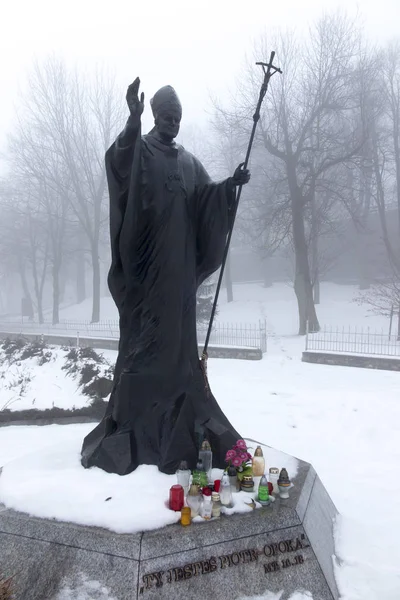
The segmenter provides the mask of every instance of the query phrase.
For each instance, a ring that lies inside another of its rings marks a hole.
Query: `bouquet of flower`
[[[242,480],[244,476],[248,475],[252,475],[252,455],[248,452],[249,448],[247,447],[246,443],[243,439],[239,439],[233,447],[232,449],[227,451],[225,459],[229,466],[233,466],[236,468],[238,479]]]

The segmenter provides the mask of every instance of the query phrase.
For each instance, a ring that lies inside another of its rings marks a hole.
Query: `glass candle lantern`
[[[244,491],[249,492],[253,492],[254,488],[254,481],[252,476],[243,476],[243,478],[241,482],[241,490]]]
[[[170,488],[169,505],[169,509],[176,511],[180,511],[184,505],[184,491],[182,485],[174,485]]]
[[[215,518],[219,518],[221,514],[221,504],[220,497],[219,493],[213,491],[212,496],[212,517]]]
[[[187,498],[187,503],[191,510],[191,514],[192,518],[193,518],[199,515],[203,498],[198,486],[193,483],[190,487],[189,492]]]
[[[272,483],[273,487],[273,491],[274,495],[279,493],[278,483],[279,473],[279,469],[274,467],[269,468],[269,481]]]
[[[182,461],[180,464],[178,469],[176,473],[177,477],[177,483],[183,487],[184,491],[184,496],[186,497],[189,491],[190,485],[190,480],[191,472],[188,466],[186,461]]]
[[[228,474],[225,472],[222,477],[221,481],[220,490],[220,500],[222,505],[228,508],[233,507],[233,500],[232,495],[231,486]]]
[[[210,520],[212,515],[212,507],[211,496],[206,495],[208,496],[203,496],[203,502],[201,508],[201,516],[206,520]]]
[[[187,526],[191,524],[191,508],[187,506],[187,507],[184,506],[181,510],[181,522],[182,526]]]
[[[206,487],[208,484],[208,479],[207,474],[204,469],[203,461],[200,458],[197,463],[196,468],[193,473],[193,477],[192,482],[196,485],[197,485],[201,488]]]
[[[210,487],[208,486],[202,489],[203,497],[211,497],[212,493],[212,491]]]
[[[263,454],[263,452],[261,446],[257,446],[254,456],[252,460],[252,466],[253,476],[256,477],[262,477],[265,471],[265,460]]]
[[[211,480],[212,470],[212,452],[211,447],[208,441],[204,440],[202,444],[201,448],[199,452],[199,458],[202,462],[203,467],[209,481]]]
[[[258,490],[258,500],[262,506],[266,506],[270,504],[270,499],[269,494],[268,483],[267,479],[265,475],[263,475],[260,482]]]
[[[280,496],[281,498],[285,499],[289,498],[289,490],[291,486],[291,483],[288,474],[287,470],[283,467],[280,472],[278,481],[278,485]]]
[[[214,481],[214,491],[218,493],[220,492],[221,480],[218,479]]]
[[[232,493],[236,493],[240,491],[240,481],[238,480],[236,468],[232,465],[228,467],[228,474],[230,482],[231,488]]]

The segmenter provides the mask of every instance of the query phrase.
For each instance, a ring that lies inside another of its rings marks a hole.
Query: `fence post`
[[[268,343],[267,326],[267,321],[268,320],[264,319],[264,323],[265,341],[265,352],[267,352],[268,348]]]
[[[400,306],[399,304],[398,311],[398,326],[397,337],[397,341],[400,341]]]
[[[264,318],[264,321],[260,320],[259,322],[260,336],[260,349],[264,354],[267,350],[267,342],[266,325],[266,321]]]
[[[309,322],[307,319],[306,324],[306,339],[305,350],[308,351],[309,341]]]
[[[79,335],[79,331],[77,331],[77,337],[76,341],[77,349],[79,349],[80,344]]]

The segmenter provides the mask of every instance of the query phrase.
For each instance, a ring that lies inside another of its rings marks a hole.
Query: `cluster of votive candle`
[[[221,507],[233,508],[233,494],[240,491],[255,492],[255,482],[253,477],[259,480],[257,492],[257,501],[263,506],[269,506],[272,494],[279,494],[281,498],[288,498],[291,485],[286,469],[269,468],[269,482],[265,472],[265,461],[261,447],[257,446],[252,462],[252,475],[245,476],[239,479],[236,468],[231,466],[224,471],[221,479],[212,481],[212,451],[208,441],[204,441],[200,449],[198,463],[192,474],[186,462],[182,461],[177,471],[177,484],[170,488],[169,509],[181,512],[181,524],[185,526],[190,525],[192,519],[200,515],[206,520],[221,517]]]

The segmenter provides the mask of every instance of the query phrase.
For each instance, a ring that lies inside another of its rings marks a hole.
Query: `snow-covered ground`
[[[20,411],[30,409],[44,410],[55,407],[63,409],[81,408],[90,404],[92,399],[87,395],[82,394],[82,387],[80,379],[82,367],[90,365],[88,360],[70,363],[68,360],[70,349],[53,346],[45,347],[43,352],[46,356],[46,362],[43,362],[43,353],[27,358],[21,358],[26,347],[8,356],[0,342],[0,410]],[[94,370],[85,381],[87,385],[94,376],[104,376],[115,360],[115,351],[110,354],[111,365],[100,352],[99,364],[90,359],[90,364]]]
[[[80,465],[80,452],[83,437],[94,427],[90,424],[67,426],[67,433],[64,437],[63,426],[50,426],[46,445],[42,445],[36,452],[15,459],[4,466],[0,481],[0,501],[12,508],[44,518],[53,518],[85,525],[103,527],[119,533],[131,533],[158,528],[178,521],[181,515],[168,509],[169,488],[177,483],[175,475],[161,474],[155,466],[142,465],[125,477],[107,473],[97,468],[86,470]],[[298,461],[294,458],[276,450],[263,447],[266,465],[287,468],[292,478],[296,477]],[[228,514],[248,512],[254,510],[248,504],[252,498],[256,500],[256,493],[240,492],[234,495],[234,507],[222,510]],[[213,469],[213,480],[221,478],[222,470]],[[20,437],[19,431],[11,432],[10,437]],[[195,521],[205,523],[200,516]],[[57,441],[60,434],[63,443]],[[138,494],[138,489],[146,492]]]
[[[224,412],[243,436],[255,439],[313,464],[332,497],[340,513],[337,536],[337,553],[343,563],[337,572],[343,600],[398,600],[400,596],[400,421],[400,377],[399,373],[307,364],[300,361],[305,339],[296,337],[296,307],[292,289],[279,286],[267,289],[255,286],[237,286],[235,303],[221,306],[219,320],[237,322],[252,322],[261,317],[267,318],[270,337],[268,352],[261,362],[220,360],[209,360],[210,382]],[[73,445],[77,462],[79,449],[76,439],[82,439],[90,425],[8,428],[0,429],[0,465],[30,453],[38,453],[38,460],[49,454],[48,447]],[[351,302],[357,290],[327,284],[322,290],[322,304],[319,310],[321,323],[329,325],[368,325],[372,328],[388,330],[387,319],[368,315],[365,309]],[[25,489],[27,496],[35,490]]]
[[[87,396],[83,396],[79,391],[77,381],[67,375],[61,368],[64,363],[64,354],[63,350],[55,349],[53,354],[55,359],[38,368],[37,358],[31,358],[16,364],[11,364],[6,363],[0,364],[0,410],[7,409],[14,411],[29,409],[43,410],[54,406],[65,409],[74,407],[79,408],[87,405],[90,400]],[[2,357],[0,351],[0,362]]]

